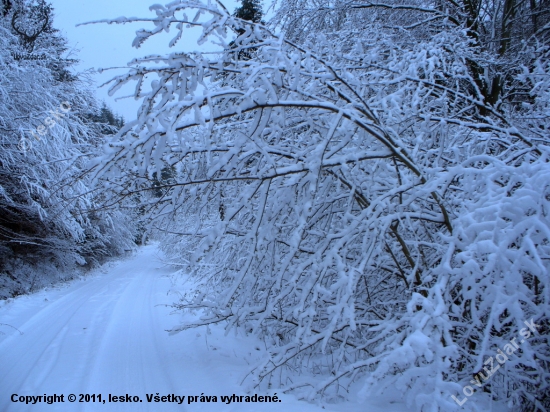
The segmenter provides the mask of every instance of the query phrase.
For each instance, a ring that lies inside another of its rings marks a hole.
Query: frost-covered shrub
[[[249,383],[264,388],[277,384],[310,398],[339,398],[359,382],[363,394],[396,387],[410,405],[425,411],[460,409],[453,398],[484,365],[487,357],[533,319],[541,333],[524,344],[523,351],[484,387],[496,398],[529,408],[542,407],[549,384],[548,365],[548,275],[548,50],[532,39],[517,54],[483,47],[459,20],[465,15],[413,3],[311,6],[308,2],[284,2],[276,19],[287,32],[234,18],[218,3],[177,1],[153,7],[155,28],[137,32],[136,47],[152,35],[176,28],[175,45],[187,24],[202,26],[201,43],[212,38],[222,46],[218,54],[177,53],[134,60],[127,75],[114,79],[113,90],[134,79],[143,104],[136,120],[124,127],[96,163],[96,179],[120,190],[123,198],[154,190],[144,203],[151,215],[150,228],[164,235],[162,246],[177,267],[196,282],[196,288],[174,305],[181,310],[201,310],[201,321],[176,326],[173,331],[217,322],[264,337],[269,355],[250,373]],[[153,187],[167,166],[174,170],[173,178]],[[471,400],[463,407],[475,409],[477,402]],[[144,86],[145,77],[152,81],[150,90]]]

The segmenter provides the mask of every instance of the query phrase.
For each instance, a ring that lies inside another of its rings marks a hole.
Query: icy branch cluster
[[[202,311],[201,322],[179,325],[173,331],[220,322],[262,335],[270,355],[250,373],[253,385],[280,385],[312,399],[320,393],[329,398],[344,396],[354,382],[361,382],[363,396],[394,386],[419,410],[459,410],[451,395],[461,392],[495,349],[519,334],[525,320],[534,319],[542,328],[485,388],[496,399],[507,399],[512,407],[546,407],[550,381],[548,334],[550,245],[549,78],[548,47],[538,41],[548,34],[540,28],[522,42],[509,42],[494,48],[481,21],[473,34],[467,2],[357,3],[332,2],[325,5],[286,1],[280,5],[272,26],[239,20],[217,2],[175,1],[165,6],[152,5],[154,29],[138,31],[134,46],[161,32],[175,30],[174,46],[190,26],[202,28],[200,43],[210,40],[219,45],[219,53],[173,53],[167,56],[149,56],[132,62],[128,74],[114,79],[113,91],[127,82],[136,81],[136,96],[144,99],[137,120],[126,125],[95,164],[96,179],[120,190],[117,197],[140,199],[151,216],[151,228],[162,232],[164,250],[196,283],[195,291],[176,304],[177,308]],[[297,370],[320,375],[315,382]]]

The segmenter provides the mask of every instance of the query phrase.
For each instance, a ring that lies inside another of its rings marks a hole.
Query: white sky
[[[155,0],[96,0],[92,1],[70,0],[48,0],[53,4],[55,14],[54,27],[60,30],[69,41],[69,46],[77,52],[71,57],[79,59],[81,63],[75,68],[80,72],[91,68],[95,69],[113,67],[123,67],[134,58],[151,54],[162,54],[180,50],[192,51],[204,49],[207,45],[200,47],[196,44],[196,35],[191,32],[187,38],[183,38],[173,49],[168,48],[167,43],[175,33],[156,36],[144,43],[140,49],[136,49],[131,46],[137,29],[151,27],[144,23],[137,23],[122,25],[98,24],[74,27],[80,23],[123,16],[128,17],[153,17],[155,13],[149,12],[149,6],[155,4]],[[104,101],[117,113],[124,116],[127,121],[134,118],[139,103],[132,98],[115,101],[115,98],[131,94],[134,87],[127,87],[118,91],[112,98],[107,95],[107,86],[97,90],[97,97]],[[101,74],[96,74],[94,78],[98,86],[118,74],[123,74],[124,70],[107,70]],[[232,12],[240,2],[233,0],[222,0],[226,7]]]

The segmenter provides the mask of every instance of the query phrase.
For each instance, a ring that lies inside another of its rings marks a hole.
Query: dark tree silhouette
[[[240,7],[236,9],[234,15],[239,18],[244,20],[251,21],[255,23],[261,22],[263,15],[262,8],[259,0],[243,0]]]

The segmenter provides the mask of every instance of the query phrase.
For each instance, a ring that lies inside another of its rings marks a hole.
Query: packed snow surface
[[[140,248],[137,254],[124,260],[106,265],[92,275],[30,295],[0,302],[0,411],[9,411],[281,411],[288,412],[339,411],[400,412],[407,411],[405,405],[393,402],[387,397],[367,400],[367,404],[352,400],[336,404],[310,404],[276,389],[267,392],[257,391],[258,395],[277,395],[282,402],[270,403],[221,402],[221,396],[239,396],[254,395],[255,391],[248,392],[240,384],[252,365],[262,356],[264,349],[260,341],[252,337],[224,335],[223,326],[190,330],[171,335],[165,331],[177,325],[180,314],[173,316],[169,305],[178,299],[167,291],[173,290],[173,270],[164,265],[155,244]],[[64,402],[27,404],[10,400],[13,396],[64,395]],[[183,403],[147,401],[147,396],[185,396]],[[109,394],[116,396],[138,396],[141,402],[123,403],[108,402]],[[102,394],[102,402],[79,402],[80,394]],[[200,395],[217,396],[217,402],[200,402]],[[77,395],[76,403],[67,402],[70,394]],[[196,396],[198,400],[189,404],[188,396]]]

